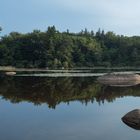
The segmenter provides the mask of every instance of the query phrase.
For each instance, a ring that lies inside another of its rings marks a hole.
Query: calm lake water
[[[121,118],[128,112],[132,110],[140,107],[140,85],[131,86],[127,87],[113,87],[105,85],[98,83],[96,79],[98,75],[86,76],[68,76],[66,75],[62,76],[62,72],[60,77],[34,75],[35,76],[28,74],[24,75],[20,74],[16,76],[9,76],[0,75],[0,80],[0,140],[127,140],[138,140],[140,136],[140,131],[129,127],[122,122]]]

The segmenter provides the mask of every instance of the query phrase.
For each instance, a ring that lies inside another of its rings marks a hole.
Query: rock
[[[131,86],[136,85],[140,83],[140,75],[136,74],[120,74],[110,73],[112,74],[107,74],[103,76],[99,77],[98,78],[97,80],[102,84],[113,86]]]
[[[132,111],[127,113],[123,118],[122,116],[122,121],[129,126],[135,129],[140,130],[140,109],[136,109]]]
[[[5,74],[9,76],[15,75],[17,73],[15,72],[6,72]]]

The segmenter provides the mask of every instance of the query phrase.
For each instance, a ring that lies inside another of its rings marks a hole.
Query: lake
[[[140,107],[140,86],[139,84],[131,86],[121,87],[116,87],[101,84],[97,81],[97,77],[107,72],[102,70],[97,73],[97,71],[87,71],[89,70],[81,71],[77,70],[64,72],[60,71],[49,71],[41,73],[26,72],[22,73],[20,72],[14,76],[6,76],[1,73],[0,80],[0,139],[3,140],[126,140],[137,140],[140,136],[140,131],[132,128],[123,123],[121,119],[126,113],[132,110]],[[136,73],[139,73],[138,69]]]

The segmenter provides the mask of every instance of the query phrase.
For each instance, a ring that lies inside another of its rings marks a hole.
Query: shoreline
[[[78,71],[83,70],[134,70],[132,69],[136,70],[140,70],[140,67],[127,67],[129,66],[125,67],[77,67],[64,69],[64,68],[53,69],[51,68],[18,68],[10,66],[0,66],[0,71],[13,71],[18,72],[23,71],[27,72],[25,71],[29,72],[27,71],[31,72],[29,71],[35,71],[42,72],[40,71],[44,72],[47,71],[45,72],[49,71],[52,72],[59,71],[57,72],[61,71],[59,72],[63,71],[61,72],[66,71],[76,71],[80,70]]]

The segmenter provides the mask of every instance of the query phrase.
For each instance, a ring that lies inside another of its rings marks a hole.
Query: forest
[[[0,37],[0,66],[12,66],[20,68],[47,68],[54,69],[82,67],[123,67],[127,66],[138,67],[140,64],[140,37],[136,36],[128,37],[130,36],[116,35],[113,31],[106,32],[100,29],[96,32],[85,29],[77,33],[73,33],[68,30],[65,32],[61,32],[56,29],[55,26],[50,26],[47,30],[43,32],[39,30],[35,30],[30,33],[24,33],[12,32],[6,35]],[[2,28],[0,28],[0,32],[2,32]]]

